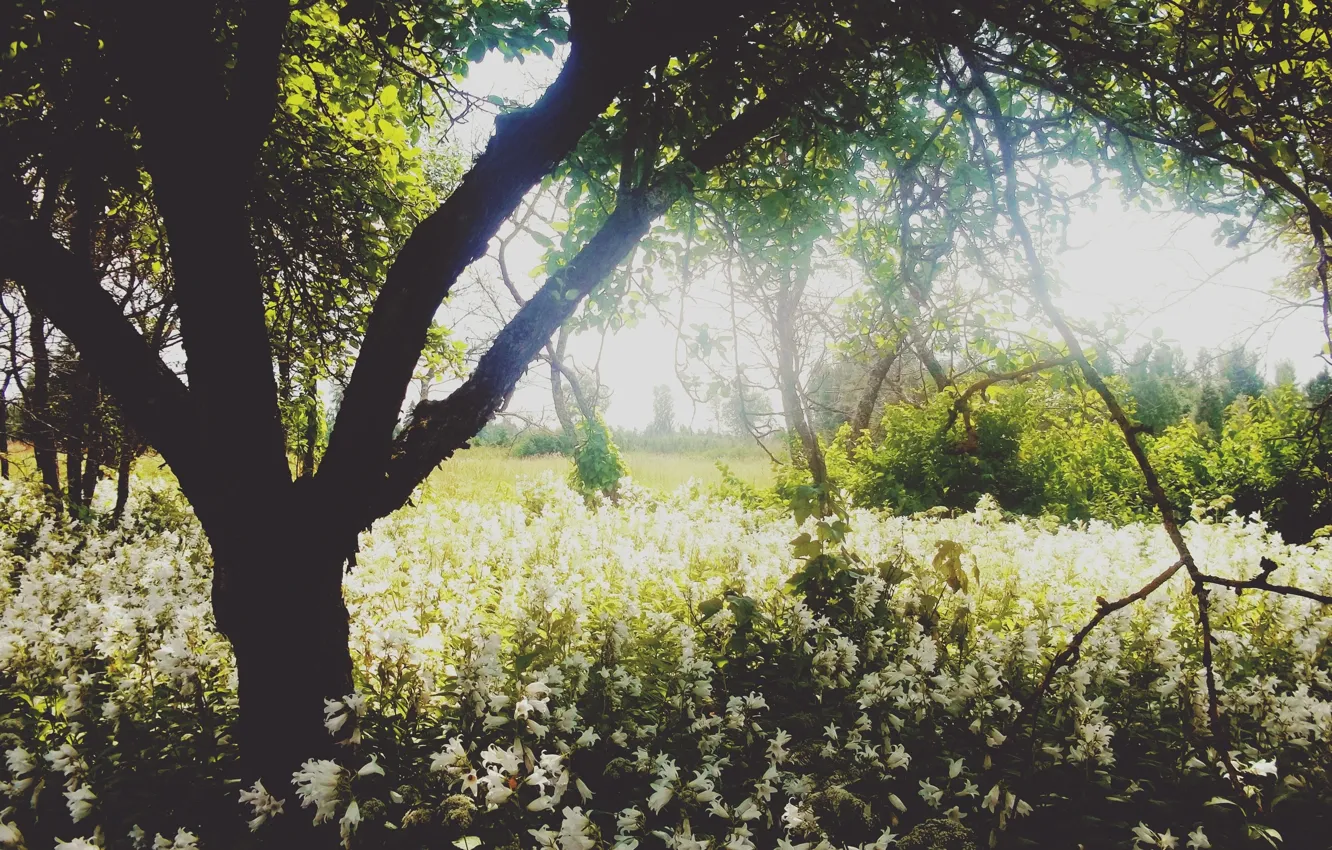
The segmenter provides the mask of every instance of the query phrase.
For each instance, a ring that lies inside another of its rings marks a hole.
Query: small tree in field
[[[667,435],[673,433],[675,429],[673,397],[669,385],[655,385],[653,391],[653,419],[648,429],[649,433],[657,435]]]

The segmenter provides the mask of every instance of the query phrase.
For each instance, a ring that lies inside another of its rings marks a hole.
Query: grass
[[[513,497],[518,481],[538,478],[548,472],[562,478],[571,471],[571,461],[566,457],[555,455],[514,458],[507,449],[495,447],[474,447],[458,453],[433,473],[426,485],[433,493],[474,500]],[[695,454],[624,451],[623,455],[635,483],[654,490],[671,491],[691,481],[707,486],[719,483],[722,477],[713,457]],[[727,466],[741,480],[762,487],[771,486],[773,478],[770,462],[765,456],[756,453],[748,457],[723,459]]]
[[[475,447],[460,452],[433,472],[425,485],[435,495],[481,501],[515,497],[519,481],[539,478],[548,472],[564,479],[571,470],[571,459],[557,455],[514,457],[506,447]],[[751,446],[751,454],[741,454],[737,451],[685,452],[621,451],[636,484],[655,490],[668,492],[693,481],[705,487],[720,483],[722,474],[715,464],[719,459],[741,480],[759,487],[772,486],[773,476],[770,460]],[[17,480],[38,480],[30,445],[11,443],[8,455],[11,465],[11,476]],[[134,467],[139,478],[170,477],[171,473],[159,457],[153,455],[138,458]],[[65,472],[62,454],[61,472]]]

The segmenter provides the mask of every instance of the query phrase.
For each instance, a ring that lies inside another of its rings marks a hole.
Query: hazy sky
[[[1145,337],[1159,327],[1167,341],[1180,345],[1191,358],[1201,348],[1229,347],[1243,343],[1263,356],[1270,373],[1281,360],[1292,361],[1301,380],[1317,374],[1323,337],[1317,309],[1286,310],[1266,292],[1272,282],[1286,275],[1290,263],[1279,250],[1248,244],[1235,249],[1215,244],[1215,221],[1177,213],[1147,213],[1136,207],[1126,209],[1115,195],[1107,195],[1094,210],[1075,211],[1068,231],[1069,248],[1056,259],[1062,288],[1057,301],[1069,316],[1100,324],[1109,313],[1121,313],[1127,326]],[[602,380],[614,393],[606,415],[613,426],[643,427],[650,421],[653,386],[666,383],[674,389],[677,422],[708,428],[713,420],[706,409],[691,417],[691,404],[675,378],[676,331],[654,316],[601,342],[599,336],[576,339],[570,350],[584,367],[599,360]],[[464,87],[478,96],[495,94],[529,103],[554,74],[557,64],[539,57],[520,65],[492,55],[473,70]],[[494,322],[481,316],[495,310],[476,292],[459,294],[440,317],[479,338],[494,330]],[[516,395],[510,408],[543,415],[550,405],[545,369],[535,370]],[[490,134],[493,116],[475,110],[460,130],[465,146],[478,150]],[[534,248],[515,245],[510,259],[522,280],[537,255]],[[495,275],[493,262],[483,259],[476,268],[480,274]]]

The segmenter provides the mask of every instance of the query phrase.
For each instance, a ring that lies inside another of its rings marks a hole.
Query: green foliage
[[[571,485],[586,496],[595,493],[613,495],[621,479],[628,474],[628,469],[622,458],[609,429],[601,415],[597,414],[594,419],[580,422],[578,428],[578,442],[573,451],[574,469],[570,477]]]
[[[865,436],[853,446],[849,429],[842,429],[827,452],[830,475],[848,489],[856,503],[886,507],[902,515],[939,508],[962,511],[972,510],[983,495],[992,494],[1004,510],[1035,516],[1049,513],[1064,521],[1097,518],[1126,521],[1142,514],[1145,494],[1139,474],[1117,428],[1100,411],[1098,401],[1073,388],[1059,389],[1044,381],[1032,381],[1018,386],[990,388],[987,400],[972,402],[973,435],[966,435],[960,418],[949,428],[952,396],[936,395],[921,407],[899,404],[886,406],[882,420],[883,438],[875,445]]]
[[[518,438],[512,442],[512,455],[516,457],[525,457],[558,454],[571,454],[573,449],[564,435],[547,432],[534,432]]]

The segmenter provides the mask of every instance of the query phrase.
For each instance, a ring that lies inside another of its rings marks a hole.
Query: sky
[[[1318,356],[1324,341],[1317,308],[1292,309],[1269,294],[1270,286],[1290,272],[1290,260],[1279,248],[1247,244],[1229,248],[1214,238],[1218,221],[1177,212],[1147,212],[1112,195],[1101,198],[1095,209],[1075,210],[1069,225],[1068,248],[1056,257],[1056,271],[1061,282],[1056,301],[1069,317],[1098,325],[1114,313],[1142,340],[1158,332],[1163,340],[1181,347],[1191,360],[1200,349],[1230,348],[1243,344],[1260,355],[1270,376],[1281,361],[1293,363],[1300,381],[1314,376],[1323,365]],[[581,366],[599,363],[601,379],[614,393],[604,415],[613,427],[644,428],[652,419],[653,386],[672,386],[677,423],[704,429],[715,426],[709,409],[695,409],[677,380],[675,364],[676,334],[667,322],[651,313],[642,321],[603,340],[594,334],[575,338],[569,349]],[[492,94],[529,104],[558,71],[558,62],[537,57],[520,64],[493,54],[472,69],[462,88],[482,98]],[[458,295],[439,318],[478,340],[495,331],[494,302],[478,291]],[[509,409],[550,420],[549,386],[543,369],[534,371],[517,391]],[[491,132],[494,113],[478,108],[456,130],[465,151],[478,152]],[[513,245],[510,266],[534,267],[538,254],[536,246]],[[482,259],[476,273],[495,275],[493,261]],[[436,394],[445,394],[450,386],[441,384]]]

